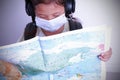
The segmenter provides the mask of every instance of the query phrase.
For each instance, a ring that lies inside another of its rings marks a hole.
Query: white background
[[[76,0],[76,11],[74,15],[74,16],[79,17],[83,26],[84,27],[88,26],[89,27],[103,25],[107,25],[111,27],[113,27],[112,30],[111,41],[111,45],[113,52],[113,54],[111,58],[107,63],[106,61],[107,67],[107,72],[120,72],[120,60],[119,62],[120,52],[120,34],[119,29],[120,31],[120,5],[120,1],[118,0]],[[8,44],[15,43],[20,36],[22,34],[25,27],[27,23],[31,21],[31,18],[26,15],[25,10],[24,0],[2,0],[0,3],[0,46],[6,45]]]

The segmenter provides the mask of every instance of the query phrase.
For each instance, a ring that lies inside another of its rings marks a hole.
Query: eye
[[[38,17],[45,19],[46,19],[47,16],[43,15],[38,15]]]
[[[61,15],[61,14],[56,13],[58,14],[53,14],[53,15],[55,18]]]

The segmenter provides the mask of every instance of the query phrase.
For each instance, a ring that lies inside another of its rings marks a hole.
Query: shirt
[[[45,36],[45,35],[41,29],[41,28],[38,27],[37,29],[36,36],[40,36],[41,37]],[[69,24],[67,22],[64,26],[64,28],[63,32],[65,32],[69,31]],[[16,41],[19,42],[24,41],[24,34],[22,34],[22,36]]]

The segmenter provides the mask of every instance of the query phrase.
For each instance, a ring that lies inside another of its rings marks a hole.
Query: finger
[[[109,60],[109,58],[105,58],[104,56],[99,56],[99,59],[105,62]]]

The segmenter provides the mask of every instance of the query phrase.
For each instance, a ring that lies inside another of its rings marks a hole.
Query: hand
[[[112,54],[112,49],[111,48],[107,51],[102,53],[98,56],[101,60],[105,62],[109,60]]]

